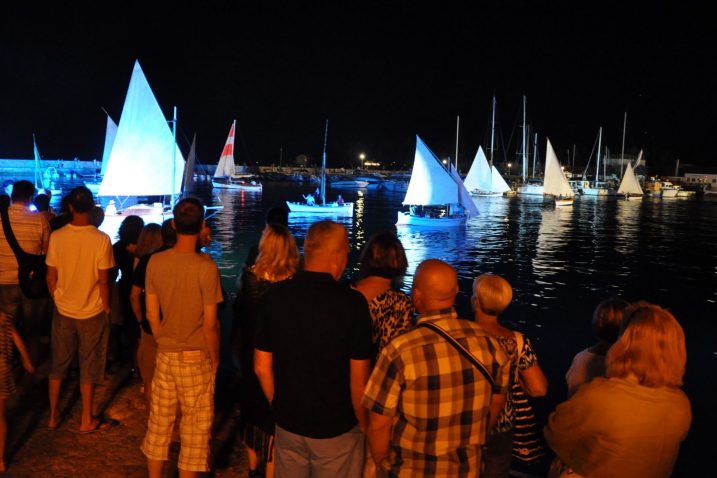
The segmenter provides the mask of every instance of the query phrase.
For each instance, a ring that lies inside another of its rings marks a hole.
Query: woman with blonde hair
[[[265,464],[265,476],[269,478],[273,477],[273,446],[274,424],[270,405],[263,393],[254,371],[254,332],[258,318],[262,298],[274,283],[291,278],[299,268],[299,253],[294,238],[286,227],[282,225],[270,223],[265,227],[259,245],[259,251],[255,264],[244,268],[234,306],[234,323],[238,330],[239,343],[238,354],[242,377],[239,401],[243,425],[243,438],[247,448],[249,461],[250,477],[262,476],[259,469],[261,461]]]
[[[547,380],[539,365],[530,340],[519,332],[508,329],[498,322],[498,318],[512,301],[512,288],[506,279],[494,274],[482,274],[475,279],[471,299],[475,320],[486,332],[496,338],[511,359],[511,382],[505,405],[494,428],[490,431],[483,454],[483,466],[480,477],[508,477],[511,466],[514,435],[516,400],[523,400],[524,394],[534,397],[544,396],[547,392]],[[539,456],[525,457],[532,461],[537,461]],[[535,423],[529,425],[534,428]]]
[[[621,336],[608,352],[606,378],[596,378],[580,387],[572,398],[557,407],[550,417],[545,432],[546,439],[558,457],[553,464],[550,476],[631,477],[670,477],[679,452],[680,444],[686,437],[692,419],[689,399],[680,388],[685,371],[686,351],[684,332],[673,315],[662,307],[644,302],[639,302],[628,307],[624,312]]]

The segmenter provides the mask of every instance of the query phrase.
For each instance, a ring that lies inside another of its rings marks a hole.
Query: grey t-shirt
[[[220,303],[223,299],[217,265],[208,255],[191,252],[183,253],[171,249],[151,255],[147,269],[145,289],[147,294],[158,295],[162,317],[159,328],[155,334],[159,352],[175,352],[187,350],[207,350],[203,333],[203,306]]]

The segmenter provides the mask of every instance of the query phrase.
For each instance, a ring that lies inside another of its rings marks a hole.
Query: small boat
[[[557,207],[571,206],[573,203],[574,193],[560,164],[549,140],[547,140],[546,157],[544,181],[544,194],[547,198],[551,198]]]
[[[45,175],[42,171],[40,154],[36,143],[35,136],[33,133],[34,161],[35,159],[34,178],[34,185],[37,193],[43,193],[49,196],[58,196],[62,194],[62,190],[55,187],[55,184],[49,180],[45,181]],[[57,173],[54,168],[50,167],[44,172],[47,173],[50,168],[56,175]],[[48,174],[48,177],[53,177],[53,174]]]
[[[695,197],[697,193],[696,191],[683,189],[682,188],[677,192],[677,197]]]
[[[660,188],[662,192],[662,198],[674,198],[678,196],[678,194],[681,189],[680,187],[667,180],[663,180],[665,181],[660,181]]]
[[[319,192],[319,203],[317,203],[313,196],[305,196],[306,203],[285,201],[289,209],[290,213],[301,214],[323,214],[343,216],[353,216],[354,203],[341,200],[327,203],[325,198],[326,194],[326,154],[328,127],[328,121],[327,119],[325,128],[324,145],[322,157],[322,162]]]
[[[477,153],[466,177],[464,181],[465,186],[472,196],[500,196],[512,189],[509,186],[503,178],[495,166],[490,166],[483,150],[481,146],[479,146]]]
[[[589,183],[582,188],[582,194],[586,196],[612,196],[616,194],[616,191],[605,181],[599,181],[601,159],[600,156],[602,136],[602,126],[599,130],[597,157],[595,179],[594,183]]]
[[[451,165],[447,171],[440,161],[417,134],[414,162],[410,183],[402,204],[410,206],[408,211],[399,211],[396,226],[414,226],[434,228],[450,228],[464,226],[471,214],[476,215],[478,211],[455,168]]]
[[[234,120],[231,126],[215,172],[212,179],[212,186],[217,189],[240,190],[257,192],[261,192],[263,187],[258,178],[250,174],[244,173],[238,173],[234,160],[235,125],[236,121]]]
[[[163,114],[138,61],[134,66],[120,120],[108,160],[106,170],[97,195],[105,202],[109,201],[105,208],[105,219],[100,228],[114,238],[121,221],[128,215],[137,214],[147,222],[159,222],[172,217],[171,207],[181,192],[183,176],[185,171],[185,161],[176,141],[176,108],[172,130]],[[171,196],[169,204],[156,201],[141,203],[144,198]]]
[[[338,189],[360,189],[365,188],[369,185],[369,181],[354,178],[344,177],[337,180],[330,181],[329,184],[331,188]]]
[[[617,195],[627,200],[640,200],[644,197],[644,192],[638,181],[633,168],[631,162],[628,163],[617,191]],[[642,155],[642,151],[641,150],[636,164],[638,164]]]

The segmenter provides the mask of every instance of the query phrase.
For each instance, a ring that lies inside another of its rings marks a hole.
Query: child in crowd
[[[628,301],[616,297],[605,300],[598,305],[593,314],[592,325],[599,341],[592,346],[580,352],[575,356],[566,376],[568,388],[568,399],[572,396],[580,385],[590,381],[596,377],[605,375],[606,367],[605,359],[609,348],[617,341],[624,310],[628,305]]]
[[[0,474],[6,470],[4,458],[5,445],[7,432],[7,423],[5,417],[5,412],[6,400],[14,394],[15,390],[15,384],[12,367],[13,346],[17,348],[20,354],[23,366],[28,373],[34,373],[34,367],[24,344],[19,334],[13,325],[10,317],[0,310]]]

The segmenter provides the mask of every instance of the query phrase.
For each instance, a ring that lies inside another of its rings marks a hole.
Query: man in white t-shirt
[[[72,215],[71,223],[51,233],[46,261],[48,266],[47,281],[56,306],[52,322],[51,347],[51,364],[49,378],[50,417],[48,423],[48,430],[55,430],[60,426],[63,417],[58,407],[61,384],[76,352],[79,360],[82,412],[79,433],[89,433],[107,428],[113,422],[92,416],[94,386],[102,382],[104,375],[109,328],[108,319],[110,309],[109,292],[109,271],[115,266],[110,238],[91,224],[90,212],[95,205],[91,192],[85,187],[78,187],[69,192],[69,208]]]

